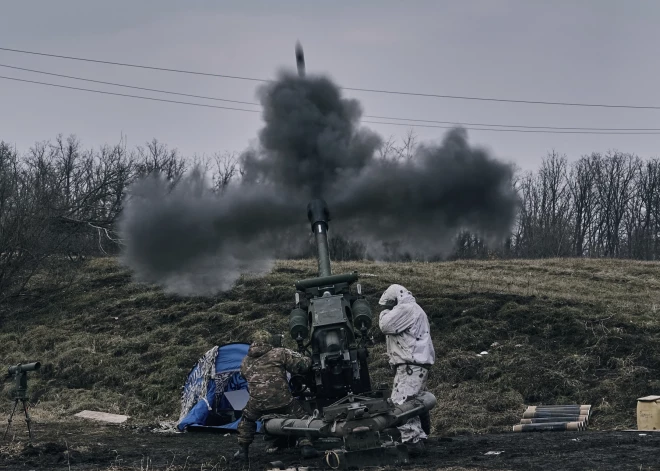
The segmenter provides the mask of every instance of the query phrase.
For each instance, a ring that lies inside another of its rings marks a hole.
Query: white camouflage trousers
[[[397,367],[392,390],[391,398],[394,403],[398,405],[403,403],[409,397],[426,390],[428,375],[428,370],[419,366],[405,365],[401,365]],[[420,419],[418,416],[408,420],[404,425],[397,427],[401,434],[402,442],[416,442],[428,438],[421,425]]]

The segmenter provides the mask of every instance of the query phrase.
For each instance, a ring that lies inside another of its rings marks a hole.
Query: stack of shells
[[[587,429],[589,419],[591,410],[591,405],[545,405],[543,406],[528,406],[524,413],[519,425],[513,425],[513,432],[551,431],[583,431]]]

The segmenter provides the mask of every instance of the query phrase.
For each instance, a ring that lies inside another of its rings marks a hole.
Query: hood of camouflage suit
[[[392,284],[384,291],[379,301],[379,305],[385,305],[388,301],[392,301],[396,299],[398,304],[403,304],[413,302],[415,302],[415,298],[412,296],[411,292],[407,290],[404,286],[397,284]]]
[[[251,357],[259,357],[265,354],[273,348],[272,340],[272,336],[270,332],[264,329],[260,329],[251,334],[251,345],[248,351],[247,355]]]
[[[249,347],[247,355],[251,357],[259,357],[264,355],[268,352],[273,349],[273,346],[269,344],[258,342],[260,343],[254,343]]]

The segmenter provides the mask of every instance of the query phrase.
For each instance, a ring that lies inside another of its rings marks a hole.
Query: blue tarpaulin
[[[195,404],[177,426],[179,430],[209,429],[236,430],[240,419],[240,410],[234,408],[229,400],[224,396],[224,392],[231,391],[248,390],[247,382],[240,373],[240,366],[243,359],[247,354],[249,344],[243,343],[233,343],[218,347],[215,362],[215,377],[204,377],[202,360],[191,370],[184,386],[184,393],[199,388],[202,381],[207,381],[206,400],[200,397],[195,397]],[[220,425],[216,424],[206,424],[213,411],[227,411],[238,418],[231,422]],[[216,394],[217,384],[224,389]],[[261,431],[261,424],[258,422],[258,430]]]

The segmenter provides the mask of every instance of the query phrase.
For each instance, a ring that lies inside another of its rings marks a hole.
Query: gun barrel
[[[321,199],[314,199],[308,205],[308,219],[311,224],[312,230],[315,235],[317,246],[319,277],[327,277],[331,275],[331,271],[329,251],[328,241],[327,237],[328,223],[330,219],[329,212],[326,202]]]

